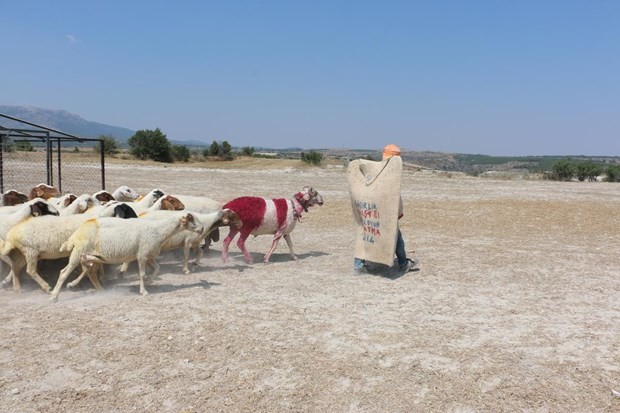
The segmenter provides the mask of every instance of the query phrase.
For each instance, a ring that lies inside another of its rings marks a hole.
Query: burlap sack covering
[[[348,170],[348,183],[354,218],[356,223],[354,253],[356,258],[392,266],[394,261],[397,233],[402,171],[402,160],[400,156],[394,156],[379,162],[364,160],[356,160],[349,163]]]

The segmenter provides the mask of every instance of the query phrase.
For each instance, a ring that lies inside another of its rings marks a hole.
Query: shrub
[[[188,148],[184,145],[173,145],[172,144],[171,149],[172,156],[175,161],[187,162],[189,160],[190,156],[190,152]]]
[[[552,175],[553,179],[563,181],[570,181],[575,175],[575,166],[569,157],[568,159],[564,159],[557,162],[553,165],[552,169],[553,173]]]
[[[302,162],[313,165],[318,165],[322,162],[323,158],[322,154],[314,150],[312,150],[308,152],[302,152],[301,154],[301,158]]]
[[[606,177],[606,181],[611,182],[620,182],[620,165],[609,165],[605,171]]]
[[[592,182],[597,180],[597,177],[603,173],[603,170],[602,166],[591,161],[585,161],[577,164],[575,169],[577,177],[579,181],[583,181],[587,180]]]
[[[109,135],[102,135],[97,138],[103,140],[104,152],[105,155],[115,155],[119,152],[118,143],[114,137]],[[94,147],[94,151],[97,153],[101,153],[101,142],[97,142]]]
[[[211,145],[208,149],[205,149],[203,153],[205,157],[210,156],[214,156],[226,160],[230,160],[234,159],[232,151],[232,147],[227,141],[223,141],[221,144],[214,140]]]
[[[247,146],[243,146],[245,147],[242,147],[242,153],[244,156],[248,156],[251,157],[254,155],[255,149],[254,147]]]

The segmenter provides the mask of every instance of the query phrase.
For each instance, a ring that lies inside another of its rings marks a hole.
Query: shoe
[[[419,262],[416,258],[412,259],[407,258],[407,260],[406,264],[402,265],[400,268],[401,272],[419,271],[417,270],[419,270],[418,266]]]
[[[353,275],[362,275],[369,274],[369,272],[366,266],[365,265],[359,268],[354,268],[353,273]]]

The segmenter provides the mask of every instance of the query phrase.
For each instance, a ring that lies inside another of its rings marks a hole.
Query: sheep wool
[[[292,259],[298,259],[294,253],[290,234],[301,219],[302,213],[307,211],[310,206],[323,204],[323,199],[318,192],[309,187],[305,187],[302,191],[295,194],[292,200],[281,198],[272,199],[259,197],[248,196],[237,198],[227,203],[223,207],[236,213],[242,223],[240,227],[232,226],[228,235],[223,241],[222,258],[224,262],[228,262],[228,251],[229,245],[236,234],[241,233],[237,245],[243,252],[246,262],[251,264],[253,259],[245,247],[245,241],[249,235],[255,235],[274,234],[272,244],[263,261],[268,262],[279,241],[283,236],[287,243]]]

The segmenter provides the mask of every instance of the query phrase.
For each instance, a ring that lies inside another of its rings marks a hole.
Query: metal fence
[[[64,193],[70,192],[75,194],[92,193],[105,188],[105,151],[103,139],[83,138],[35,124],[0,113],[0,137],[1,141],[0,162],[0,193],[12,189],[27,193],[37,184],[44,183],[54,186]],[[14,126],[17,122],[36,127],[36,129],[9,127],[3,126],[7,123]],[[100,151],[95,153],[95,145],[99,145]],[[4,122],[2,118],[12,120]]]

